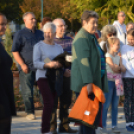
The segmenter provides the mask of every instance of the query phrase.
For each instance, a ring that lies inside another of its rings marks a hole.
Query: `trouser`
[[[81,124],[80,129],[81,134],[96,134],[95,131],[96,130],[90,127],[84,126],[86,125],[82,125]],[[77,97],[78,99],[79,93],[76,92],[76,99]]]
[[[133,122],[134,122],[134,78],[123,78],[124,88],[125,99],[124,102],[124,109],[126,121],[126,123]],[[131,115],[130,112],[130,103],[131,105]]]
[[[37,83],[39,87],[39,89],[42,95],[44,105],[43,109],[42,120],[42,125],[41,132],[44,133],[49,132],[50,130],[50,120],[53,107],[54,103],[54,99],[56,95],[56,92],[51,92],[50,88],[49,87],[48,80],[45,78],[40,78]]]
[[[66,128],[69,126],[68,115],[68,110],[71,103],[72,93],[72,91],[70,89],[70,77],[64,77],[63,80],[63,92],[61,96],[59,97],[56,97],[55,99],[54,106],[52,114],[51,120],[50,124],[51,122],[51,129],[56,129],[57,127],[57,112],[58,98],[59,98],[60,102],[59,116],[61,123],[60,121],[60,126]]]
[[[34,110],[33,95],[33,88],[35,80],[35,72],[33,71],[31,71],[27,74],[26,74],[21,70],[19,74],[20,81],[21,87],[21,91],[23,98],[25,106],[25,110],[27,114],[34,114]]]
[[[0,134],[11,134],[11,117],[7,117],[9,118],[1,119],[0,120]]]
[[[112,114],[112,125],[113,127],[117,126],[117,120],[118,110],[119,96],[118,97],[116,93],[116,89],[115,82],[113,81],[108,81],[108,85],[109,91],[108,93],[105,93],[105,96],[106,100],[103,106],[102,119],[102,125],[105,129],[106,128],[106,124],[107,116],[108,109],[111,103],[112,108],[112,112],[111,110]]]

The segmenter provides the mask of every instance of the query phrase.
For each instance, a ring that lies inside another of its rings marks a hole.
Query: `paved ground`
[[[25,115],[25,113],[23,112],[18,112],[17,115],[18,115],[17,117],[13,117],[12,126],[12,130],[11,134],[41,134],[40,132],[41,116],[42,111],[41,110],[37,110],[39,111],[36,111],[36,115],[37,119],[32,121],[30,121],[26,120]],[[122,110],[119,110],[119,115],[122,115],[123,118],[122,119],[118,119],[118,127],[120,128],[121,132],[121,134],[134,134],[134,132],[132,133],[126,131],[125,126],[125,122],[124,115]],[[107,122],[108,126],[109,134],[114,134],[110,131],[111,129],[111,120],[109,117]],[[77,127],[73,125],[75,124],[71,123],[70,126],[74,129],[79,129],[78,125]],[[99,127],[97,130],[97,134],[100,134]],[[58,123],[59,125],[59,121],[58,119]],[[59,133],[62,134],[64,133]]]

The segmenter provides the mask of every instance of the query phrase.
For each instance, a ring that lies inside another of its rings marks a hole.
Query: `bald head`
[[[122,24],[125,22],[125,17],[126,17],[124,12],[122,11],[121,10],[118,14],[118,17],[117,15],[119,23]]]
[[[66,24],[65,23],[64,19],[60,18],[56,18],[58,19],[54,19],[53,22],[55,25],[56,25],[62,22],[62,23]]]
[[[53,24],[57,25],[56,26],[56,37],[61,38],[64,36],[65,32],[67,27],[64,20],[60,18],[56,18],[58,19],[53,20]]]

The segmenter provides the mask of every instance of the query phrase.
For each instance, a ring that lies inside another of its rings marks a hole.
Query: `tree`
[[[19,20],[21,16],[21,9],[19,7],[19,2],[20,4],[22,0],[1,0],[0,3],[0,12],[6,15],[6,16],[8,20],[12,20],[19,21]]]
[[[96,11],[99,15],[100,19],[99,17],[99,23],[101,26],[105,25],[109,23],[113,23],[113,21],[117,19],[117,15],[119,11],[124,11],[126,15],[126,18],[125,23],[128,23],[130,21],[134,21],[134,13],[133,15],[134,9],[134,0],[98,0],[100,1],[96,0],[81,0],[83,1],[77,0],[69,0],[76,5],[77,13],[78,13],[76,17],[76,19],[79,19],[80,21],[80,17],[83,11],[87,9],[87,10],[91,10]]]
[[[26,12],[33,12],[35,15],[38,21],[40,20],[40,15],[41,17],[40,13],[41,15],[41,1],[39,0],[23,0],[23,2],[19,5],[21,10],[23,14]]]

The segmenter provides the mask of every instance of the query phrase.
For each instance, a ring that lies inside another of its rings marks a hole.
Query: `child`
[[[120,131],[117,127],[117,118],[118,110],[119,96],[123,94],[123,86],[121,78],[121,72],[125,72],[125,68],[122,64],[122,62],[120,56],[117,55],[117,53],[119,50],[120,46],[120,42],[118,38],[116,37],[109,37],[106,44],[107,46],[105,47],[109,48],[107,50],[106,56],[106,65],[108,81],[109,92],[105,94],[106,101],[103,106],[102,119],[102,124],[103,128],[101,130],[101,134],[108,134],[108,132],[106,128],[106,124],[108,108],[109,108],[110,104],[112,105],[112,131],[116,133],[120,132]]]
[[[123,46],[121,50],[122,58],[122,62],[126,69],[126,72],[124,73],[123,74],[124,92],[125,96],[124,106],[124,109],[126,121],[126,129],[129,131],[134,131],[134,29],[129,31],[128,30],[127,37],[128,44]],[[131,105],[131,113],[130,115],[129,109],[130,103]]]

